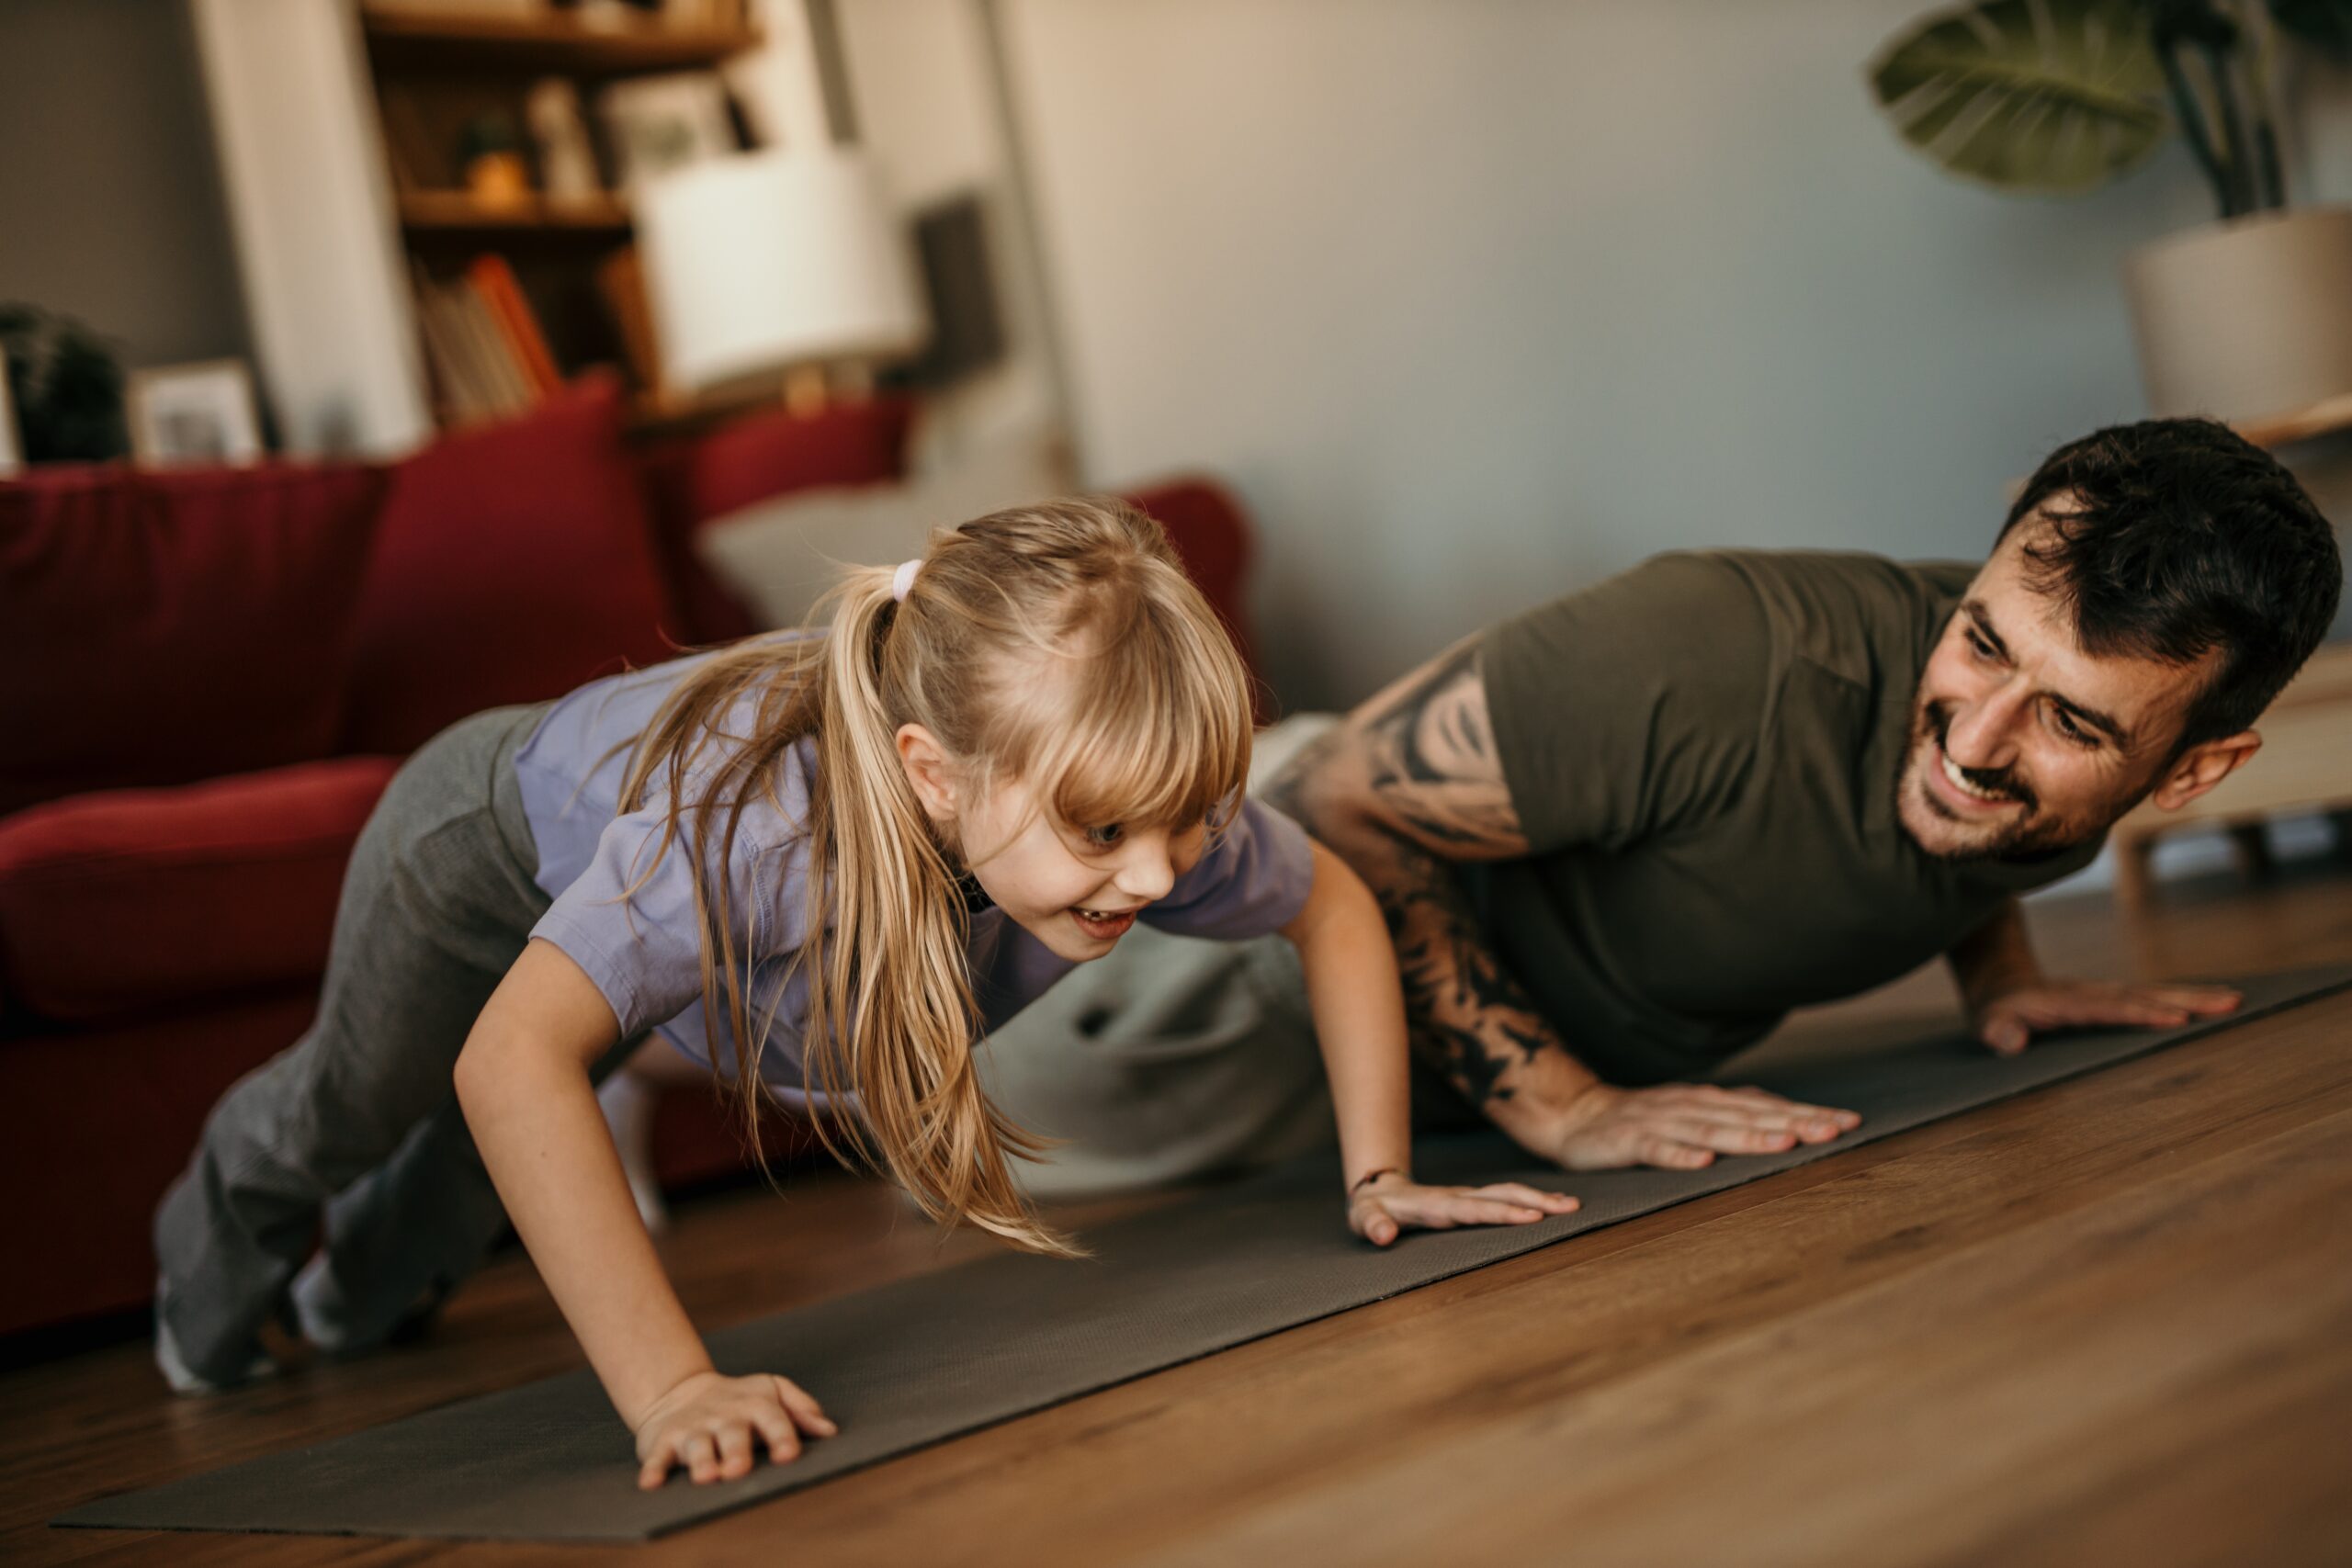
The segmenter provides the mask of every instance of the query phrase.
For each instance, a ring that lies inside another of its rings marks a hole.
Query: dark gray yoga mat
[[[1826,1148],[1723,1161],[1704,1171],[1566,1174],[1538,1167],[1497,1134],[1425,1141],[1416,1151],[1419,1175],[1433,1180],[1521,1179],[1577,1191],[1580,1212],[1528,1226],[1412,1235],[1385,1252],[1357,1242],[1344,1231],[1329,1156],[1317,1156],[1087,1234],[1097,1258],[1080,1264],[1005,1254],[736,1326],[709,1338],[722,1371],[781,1371],[817,1393],[842,1429],[786,1467],[762,1466],[736,1483],[637,1491],[631,1440],[586,1371],[450,1405],[377,1429],[87,1505],[53,1522],[72,1526],[581,1541],[642,1540],[883,1460],[1287,1328],[2216,1030],[2352,985],[2352,965],[2245,982],[2246,1006],[2229,1019],[2167,1032],[2121,1032],[2060,1039],[2005,1061],[1956,1034],[1758,1079],[1790,1095],[1860,1111],[1862,1129]]]

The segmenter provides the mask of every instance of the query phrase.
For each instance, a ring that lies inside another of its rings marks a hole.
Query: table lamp
[[[771,150],[707,160],[646,182],[633,196],[650,318],[666,392],[690,392],[762,374],[786,372],[787,400],[798,408],[824,402],[824,364],[906,354],[921,346],[928,330],[913,285],[905,235],[886,209],[864,162],[845,150]]]

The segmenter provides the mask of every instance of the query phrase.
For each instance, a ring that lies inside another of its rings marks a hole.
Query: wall
[[[285,450],[299,456],[353,453],[389,457],[408,451],[431,434],[403,265],[397,246],[387,170],[366,82],[356,6],[322,0],[191,0],[243,281],[264,384],[276,405]]]
[[[1922,0],[1581,0],[1571,6],[1495,0],[998,0],[1085,461],[1098,483],[1203,464],[1235,479],[1264,527],[1260,610],[1273,682],[1291,705],[1343,705],[1463,633],[1671,547],[1717,544],[1861,548],[1899,556],[1981,556],[2010,481],[2062,439],[2143,412],[2117,268],[2132,245],[2207,216],[2206,194],[2177,146],[2118,187],[2071,202],[2015,198],[1957,183],[1900,145],[1868,99],[1860,66]],[[2313,165],[2329,197],[2352,196],[2352,163],[2332,141]]]
[[[860,144],[901,210],[910,214],[947,198],[973,192],[979,201],[1007,345],[1001,363],[927,398],[922,459],[950,466],[994,445],[1060,422],[1045,304],[1029,246],[1030,236],[991,56],[987,17],[975,0],[835,0],[842,50]]]
[[[0,300],[24,301],[77,317],[115,341],[125,365],[135,367],[251,354],[192,33],[183,0],[7,0],[0,6]]]

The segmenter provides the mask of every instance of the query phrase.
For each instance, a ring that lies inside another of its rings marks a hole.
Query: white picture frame
[[[7,361],[5,349],[0,349],[0,478],[14,477],[24,468],[23,448],[8,377]]]
[[[617,186],[626,190],[661,175],[739,151],[725,82],[713,72],[692,72],[626,80],[608,85],[597,96],[597,109],[613,152]]]
[[[134,461],[143,466],[245,465],[259,461],[264,454],[256,400],[250,375],[243,361],[232,358],[134,371],[129,376],[126,412]]]

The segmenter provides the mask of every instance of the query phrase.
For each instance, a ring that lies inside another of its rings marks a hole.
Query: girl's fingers
[[[1426,1229],[1444,1229],[1465,1225],[1511,1224],[1527,1223],[1547,1217],[1542,1210],[1497,1199],[1474,1197],[1462,1192],[1433,1192],[1429,1202],[1409,1206],[1407,1216],[1414,1224]]]
[[[800,1450],[799,1434],[791,1417],[782,1410],[758,1412],[753,1421],[766,1448],[772,1463],[785,1463],[797,1457]]]
[[[1555,1213],[1567,1213],[1579,1207],[1579,1200],[1571,1195],[1541,1190],[1521,1183],[1506,1182],[1463,1190],[1463,1195],[1500,1199],[1524,1206],[1543,1209]]]
[[[802,1430],[813,1436],[828,1437],[837,1434],[838,1427],[825,1414],[818,1401],[788,1379],[776,1375],[774,1379],[778,1398],[795,1424]]]
[[[674,1440],[664,1435],[645,1460],[639,1475],[639,1489],[659,1489],[664,1483],[676,1455]]]
[[[749,1472],[753,1463],[752,1429],[748,1423],[740,1426],[730,1423],[718,1434],[716,1444],[720,1475],[729,1478],[739,1477]]]
[[[691,1477],[696,1483],[704,1483],[716,1478],[718,1464],[715,1442],[708,1432],[696,1432],[686,1437],[680,1450],[687,1464]]]

